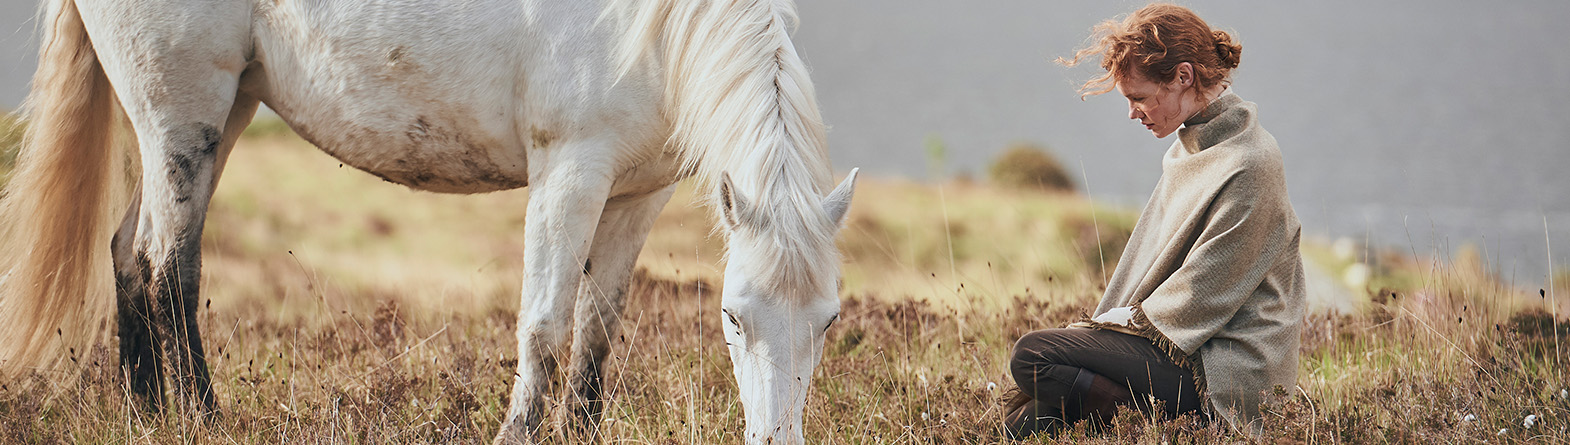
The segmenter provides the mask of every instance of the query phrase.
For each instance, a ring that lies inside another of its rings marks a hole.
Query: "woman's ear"
[[[1181,62],[1175,68],[1175,76],[1174,80],[1178,88],[1185,88],[1194,86],[1194,70],[1192,64],[1189,62]]]

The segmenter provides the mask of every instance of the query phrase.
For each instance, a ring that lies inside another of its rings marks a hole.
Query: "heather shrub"
[[[1056,192],[1074,192],[1076,187],[1069,174],[1058,160],[1045,148],[1030,143],[1016,143],[1008,148],[994,161],[989,169],[989,175],[992,182],[1000,186],[1020,188],[1031,188]]]

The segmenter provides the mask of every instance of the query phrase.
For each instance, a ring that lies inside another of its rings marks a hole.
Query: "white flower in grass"
[[[1463,419],[1464,422],[1475,422],[1477,419],[1475,415],[1471,414],[1467,414]]]
[[[1534,414],[1526,416],[1523,420],[1523,428],[1530,429],[1534,426],[1538,419],[1538,416]]]
[[[1561,389],[1561,391],[1559,394],[1562,400],[1570,400],[1570,390],[1565,389]]]
[[[1372,274],[1370,266],[1362,263],[1356,263],[1347,267],[1343,273],[1343,279],[1345,284],[1350,287],[1356,289],[1361,289],[1367,285]]]
[[[997,388],[997,384],[994,382],[987,382],[986,388],[988,392],[995,391]]]
[[[1504,428],[1502,428],[1495,434],[1498,436],[1503,436],[1507,434],[1508,430]]]
[[[1358,247],[1355,240],[1344,237],[1336,240],[1332,245],[1332,251],[1338,260],[1349,261],[1355,259]]]

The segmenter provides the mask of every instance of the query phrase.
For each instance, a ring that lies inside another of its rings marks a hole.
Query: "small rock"
[[[1475,415],[1471,414],[1467,414],[1463,419],[1464,422],[1475,422],[1477,419]]]
[[[992,392],[990,391],[995,391],[997,388],[997,384],[994,382],[988,382],[986,386],[987,391]]]

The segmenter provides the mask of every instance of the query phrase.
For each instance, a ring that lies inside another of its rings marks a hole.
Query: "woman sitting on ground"
[[[1212,29],[1189,9],[1154,3],[1121,20],[1098,24],[1094,44],[1063,63],[1070,66],[1099,55],[1106,74],[1085,84],[1081,92],[1089,96],[1117,89],[1130,102],[1130,119],[1137,119],[1159,139],[1177,131],[1178,137],[1162,159],[1163,173],[1132,234],[1093,318],[1062,329],[1046,329],[1025,334],[1015,346],[1010,367],[1020,392],[1010,402],[1005,428],[1012,438],[1056,430],[1085,418],[1104,423],[1121,404],[1149,411],[1151,398],[1159,401],[1167,418],[1194,411],[1220,417],[1240,431],[1257,432],[1260,427],[1259,405],[1266,390],[1295,387],[1304,291],[1303,267],[1299,251],[1299,223],[1288,200],[1280,151],[1274,138],[1260,126],[1256,105],[1231,92],[1229,74],[1238,66],[1241,47],[1227,32]]]

